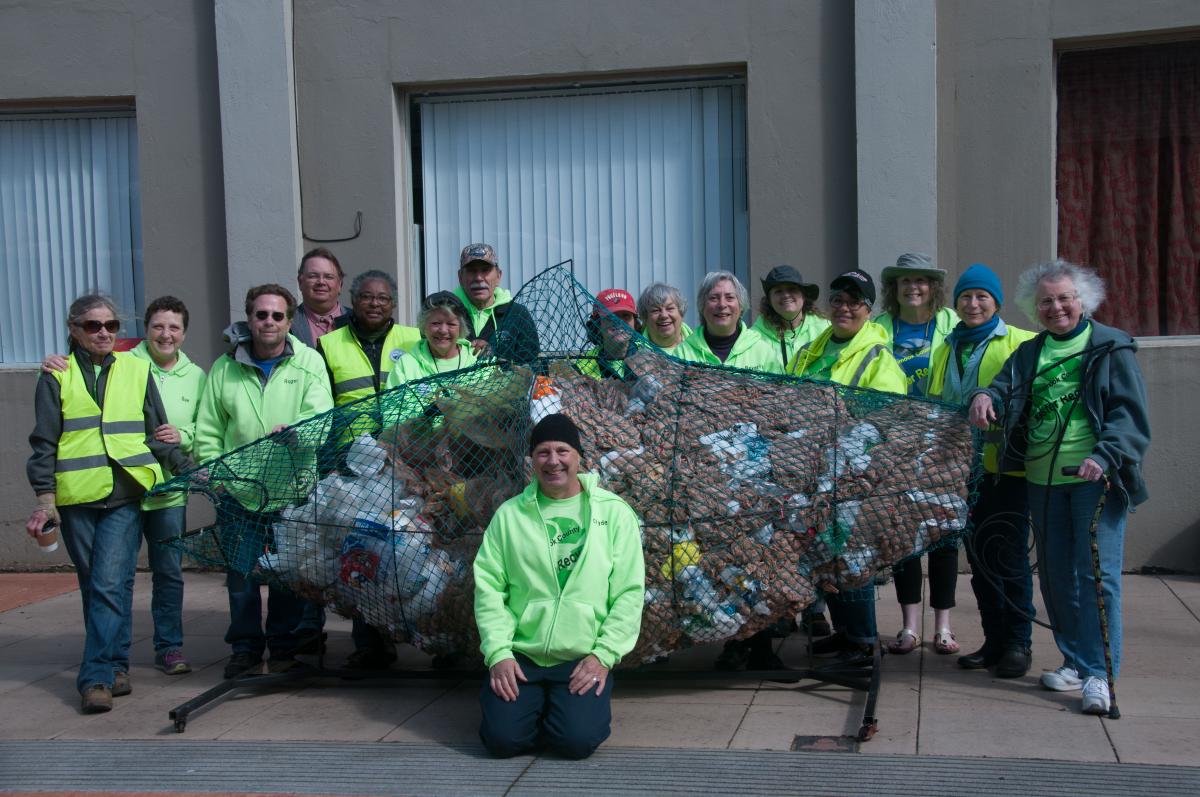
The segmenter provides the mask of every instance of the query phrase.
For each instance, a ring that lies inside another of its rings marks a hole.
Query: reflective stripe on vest
[[[373,372],[372,365],[350,326],[344,326],[321,337],[320,344],[327,364],[333,376],[333,395],[336,406],[341,406],[374,394],[377,375],[381,388],[385,384],[394,364],[391,353],[396,350],[407,351],[421,339],[414,328],[393,324],[384,340],[377,374]]]
[[[69,358],[67,372],[54,372],[53,376],[59,383],[63,423],[57,449],[56,472],[57,504],[72,505],[102,500],[113,491],[112,461],[116,463],[147,490],[163,479],[161,467],[146,445],[145,419],[143,409],[149,373],[149,363],[124,353],[118,353],[108,368],[104,393],[104,408],[99,407],[88,390],[79,364],[73,356]]]
[[[849,384],[852,387],[857,387],[866,370],[869,366],[887,347],[880,344],[876,344],[868,351],[856,370]]]

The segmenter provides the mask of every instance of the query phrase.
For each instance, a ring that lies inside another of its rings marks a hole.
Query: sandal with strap
[[[934,644],[935,651],[939,654],[947,655],[958,653],[960,649],[959,645],[956,641],[955,637],[949,628],[942,628],[935,633]]]
[[[896,639],[888,643],[887,648],[889,653],[901,655],[910,653],[921,645],[921,640],[914,630],[909,628],[903,628],[896,634]]]

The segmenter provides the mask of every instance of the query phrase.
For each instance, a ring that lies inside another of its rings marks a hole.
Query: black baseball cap
[[[830,284],[831,291],[844,291],[858,295],[869,304],[873,305],[876,300],[876,290],[874,282],[870,274],[864,271],[856,269],[839,274]]]

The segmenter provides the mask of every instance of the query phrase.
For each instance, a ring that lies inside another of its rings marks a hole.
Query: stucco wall
[[[53,3],[31,1],[6,4],[0,14],[0,103],[18,100],[66,98],[132,97],[136,104],[146,297],[170,293],[183,298],[191,310],[192,326],[186,349],[204,365],[214,359],[226,313],[226,278],[220,140],[212,0],[59,0]],[[0,414],[9,430],[0,443],[0,568],[26,561],[41,565],[22,528],[33,502],[24,473],[35,373],[0,368]]]
[[[348,235],[356,210],[365,213],[361,238],[336,246],[350,273],[397,263],[402,285],[416,286],[412,259],[407,102],[408,92],[489,83],[520,86],[543,80],[612,79],[724,67],[747,75],[750,233],[750,263],[756,274],[782,262],[793,262],[819,281],[855,259],[854,113],[852,4],[833,0],[805,2],[754,2],[633,0],[593,3],[580,0],[529,0],[520,3],[351,1],[332,6],[317,0],[297,0],[295,47],[305,231],[314,236]]]
[[[1167,37],[1200,38],[1200,7],[1192,0],[1129,3],[1124,0],[1052,0],[995,3],[988,0],[945,0],[939,3],[939,256],[954,272],[970,262],[985,261],[1000,273],[1007,288],[1029,264],[1054,257],[1056,250],[1054,165],[1055,47],[1120,45]],[[1200,502],[1195,499],[1195,472],[1200,444],[1200,427],[1184,414],[1200,384],[1200,338],[1145,340],[1138,360],[1146,375],[1154,440],[1145,465],[1152,498],[1129,519],[1126,554],[1127,567],[1156,566],[1200,572]],[[1020,312],[1012,310],[1012,319],[1021,324]]]

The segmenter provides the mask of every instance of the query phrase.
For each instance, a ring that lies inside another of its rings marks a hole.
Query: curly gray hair
[[[652,309],[671,302],[675,304],[681,316],[686,314],[688,303],[679,289],[666,283],[655,282],[643,290],[637,301],[637,314],[643,324],[648,324],[649,315]]]
[[[370,280],[381,280],[387,284],[393,304],[396,303],[398,295],[398,287],[396,281],[392,276],[385,272],[377,269],[373,269],[364,272],[358,275],[353,279],[350,293],[352,300],[358,297],[364,283]]]
[[[732,272],[721,270],[707,273],[701,282],[697,294],[697,302],[699,310],[703,315],[703,309],[709,295],[719,282],[727,280],[732,283],[739,304],[740,312],[739,317],[745,314],[749,304],[749,294],[745,287]]]
[[[1046,280],[1071,279],[1082,308],[1082,316],[1090,317],[1103,302],[1106,294],[1104,281],[1093,269],[1063,260],[1057,259],[1038,264],[1025,271],[1018,279],[1016,289],[1016,303],[1031,320],[1037,321],[1036,297],[1039,284]]]

